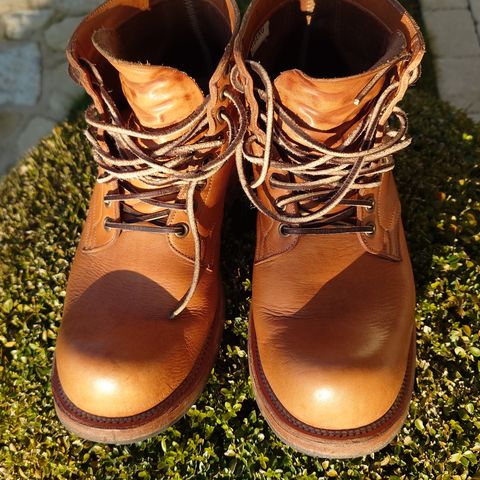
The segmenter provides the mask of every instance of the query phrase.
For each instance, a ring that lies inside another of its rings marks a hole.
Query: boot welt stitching
[[[359,428],[334,430],[314,427],[303,422],[292,415],[287,410],[281,403],[273,391],[267,379],[260,362],[258,347],[252,322],[251,326],[252,330],[252,340],[253,346],[252,350],[253,356],[253,361],[256,368],[256,372],[269,398],[271,404],[276,410],[278,415],[283,416],[285,420],[291,423],[301,431],[325,438],[338,438],[340,439],[364,436],[370,434],[381,427],[388,428],[398,417],[398,411],[400,407],[405,401],[413,370],[412,366],[414,362],[411,361],[412,351],[410,346],[409,361],[400,391],[392,405],[385,415],[368,425]]]
[[[55,362],[53,367],[52,376],[52,389],[55,401],[62,411],[73,420],[88,426],[96,428],[109,428],[113,425],[121,429],[125,429],[143,426],[154,418],[160,417],[169,407],[174,406],[177,399],[184,393],[197,377],[197,374],[201,367],[207,352],[210,348],[215,336],[214,333],[219,321],[215,319],[210,329],[203,347],[195,363],[193,368],[183,382],[170,395],[157,405],[146,411],[135,415],[124,417],[104,417],[91,414],[77,407],[68,397],[64,391],[59,378]]]

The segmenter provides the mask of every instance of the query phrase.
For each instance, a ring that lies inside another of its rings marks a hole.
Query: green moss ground
[[[224,338],[218,362],[204,394],[187,416],[164,434],[133,446],[104,446],[85,441],[67,433],[55,417],[49,383],[50,368],[70,264],[80,234],[95,171],[82,132],[82,120],[73,120],[60,126],[0,183],[0,478],[5,479],[268,479],[425,479],[479,479],[480,448],[480,299],[480,127],[437,99],[432,87],[433,77],[427,61],[427,73],[422,83],[407,96],[404,106],[410,114],[414,147],[397,158],[397,175],[418,290],[417,323],[418,365],[415,392],[408,419],[397,440],[382,452],[353,461],[316,460],[294,452],[274,436],[259,413],[251,392],[246,355],[246,323],[250,290],[250,266],[253,248],[253,211],[240,199],[226,220],[223,267],[228,301]]]

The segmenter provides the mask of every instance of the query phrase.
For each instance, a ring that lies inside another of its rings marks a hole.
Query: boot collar
[[[316,0],[253,0],[245,15],[234,45],[233,51],[235,63],[239,71],[246,99],[250,109],[250,128],[254,133],[261,134],[258,127],[259,108],[255,100],[253,80],[245,62],[261,41],[268,33],[268,21],[275,12],[290,3],[297,3],[307,16],[315,8]],[[380,2],[376,0],[342,0],[363,8],[377,17],[389,30],[401,32],[405,40],[405,50],[409,55],[409,62],[402,62],[401,80],[397,95],[382,119],[384,123],[391,114],[396,105],[403,97],[408,87],[419,75],[420,64],[425,51],[425,44],[420,29],[409,13],[395,0],[387,0]],[[381,68],[380,62],[375,66]]]
[[[70,74],[73,79],[86,90],[100,114],[104,113],[104,107],[100,97],[93,84],[93,80],[82,62],[82,57],[98,67],[105,75],[105,83],[120,91],[121,87],[117,72],[94,46],[92,39],[94,32],[103,28],[115,28],[136,13],[150,10],[159,4],[162,0],[108,0],[88,15],[81,23],[72,36],[66,50]],[[218,130],[218,112],[228,104],[228,100],[221,95],[222,90],[228,83],[228,74],[233,45],[240,27],[240,14],[235,0],[206,0],[219,11],[228,23],[231,31],[231,36],[224,53],[211,77],[209,84],[207,116],[210,128],[210,135]]]

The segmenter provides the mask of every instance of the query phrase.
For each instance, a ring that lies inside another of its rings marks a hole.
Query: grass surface
[[[5,479],[241,479],[321,479],[325,478],[393,480],[400,479],[474,479],[480,458],[480,304],[480,234],[480,128],[436,98],[428,78],[409,94],[404,104],[410,116],[414,147],[398,157],[396,174],[403,203],[403,212],[417,283],[418,365],[415,392],[408,420],[397,440],[382,452],[353,461],[316,460],[294,452],[274,436],[259,413],[251,392],[246,355],[246,327],[250,290],[250,271],[254,234],[254,212],[240,199],[226,219],[223,268],[228,301],[224,339],[218,362],[204,394],[186,416],[164,434],[132,446],[105,446],[83,441],[66,432],[55,417],[49,383],[49,375],[69,269],[80,233],[95,172],[82,132],[83,124],[79,119],[62,125],[0,183],[0,478]]]

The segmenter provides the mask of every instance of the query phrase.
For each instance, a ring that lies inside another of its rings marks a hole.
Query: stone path
[[[49,133],[57,122],[63,120],[81,91],[67,76],[64,51],[67,41],[75,27],[86,13],[99,4],[103,0],[0,0],[0,175],[43,136]],[[475,121],[480,121],[480,0],[420,0],[429,37],[435,60],[440,93],[442,97],[468,113]]]
[[[64,50],[73,31],[86,13],[100,4],[102,0],[0,0],[0,176],[44,136],[50,133],[56,124],[65,119],[71,107],[81,94],[81,89],[72,82],[68,75]]]
[[[436,67],[438,86],[441,97],[460,109],[464,109],[475,121],[480,122],[480,0],[420,0],[427,31]]]

